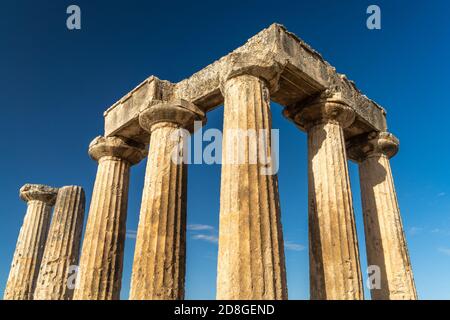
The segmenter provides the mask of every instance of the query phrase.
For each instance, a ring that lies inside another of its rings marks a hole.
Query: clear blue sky
[[[387,109],[389,129],[401,139],[401,151],[391,162],[419,295],[422,299],[450,299],[450,156],[448,122],[450,115],[448,98],[450,62],[449,2],[445,0],[423,1],[378,0],[328,1],[323,0],[307,1],[228,1],[221,3],[209,1],[101,1],[73,0],[45,1],[1,0],[0,5],[0,99],[2,144],[0,162],[0,293],[2,297],[18,234],[27,205],[18,198],[18,190],[24,183],[41,183],[57,186],[76,184],[85,188],[89,205],[97,165],[86,155],[90,140],[103,132],[102,114],[105,109],[150,75],[176,82],[188,76],[241,45],[250,37],[275,21],[283,24],[321,53],[337,70],[356,82],[360,89]],[[273,126],[280,129],[280,165],[279,180],[285,240],[290,243],[286,255],[290,299],[308,299],[307,192],[306,136],[281,116],[281,108],[273,103]],[[187,285],[185,297],[211,299],[215,296],[217,244],[195,238],[199,234],[217,237],[219,205],[220,166],[191,165],[189,169],[188,223],[212,226],[210,230],[188,231]],[[137,226],[145,167],[145,162],[132,169],[127,227],[130,232],[126,244],[122,298],[128,296],[134,245],[133,233]],[[363,271],[366,263],[357,167],[350,163],[350,169]],[[68,31],[65,25],[66,9],[69,4],[78,4],[82,11],[82,31]],[[382,9],[382,31],[371,31],[366,28],[366,7],[377,3]],[[222,128],[222,108],[209,113],[208,128]]]

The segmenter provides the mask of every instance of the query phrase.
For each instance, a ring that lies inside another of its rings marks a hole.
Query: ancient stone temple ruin
[[[286,118],[308,135],[310,295],[311,299],[363,299],[363,286],[347,160],[359,163],[359,168],[368,264],[380,267],[381,289],[372,289],[372,299],[417,299],[416,292],[389,161],[397,153],[399,142],[387,129],[385,110],[360,92],[353,83],[339,73],[314,50],[282,26],[274,24],[250,39],[246,44],[182,81],[174,83],[151,76],[106,111],[104,133],[90,144],[89,153],[98,166],[79,263],[80,271],[79,282],[73,293],[61,288],[69,262],[58,268],[51,264],[55,261],[77,261],[81,230],[80,191],[71,190],[79,195],[66,196],[61,202],[57,190],[47,187],[25,186],[20,195],[29,205],[19,238],[5,295],[6,299],[120,299],[130,169],[136,164],[148,157],[132,273],[130,299],[183,299],[185,278],[187,163],[172,161],[173,149],[183,155],[183,144],[171,138],[177,130],[184,129],[193,132],[195,121],[205,124],[208,111],[224,105],[223,145],[222,159],[240,152],[246,161],[239,164],[222,161],[217,291],[217,299],[287,299],[286,271],[277,179],[276,174],[260,175],[260,169],[270,162],[270,134],[262,137],[267,142],[261,151],[248,139],[228,144],[227,131],[236,130],[271,130],[271,100],[281,105]],[[49,227],[51,208],[56,202],[55,215],[62,216],[53,223],[71,224],[70,228],[57,225]],[[254,151],[264,154],[254,162],[248,161]],[[55,255],[65,257],[54,260]]]

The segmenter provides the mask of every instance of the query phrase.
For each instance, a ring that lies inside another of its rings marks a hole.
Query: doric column
[[[27,184],[20,189],[20,195],[21,199],[27,202],[27,210],[17,243],[4,296],[4,300],[32,300],[46,241],[51,217],[51,210],[55,202],[58,190],[44,185],[35,185]]]
[[[84,191],[81,187],[75,186],[67,186],[59,189],[52,220],[46,245],[44,252],[34,295],[34,300],[71,300],[73,295],[73,287],[74,283],[70,282],[69,277],[74,275],[78,265],[81,237],[85,206],[85,196]]]
[[[286,109],[285,115],[292,118],[298,124],[307,130],[308,136],[309,206],[310,287],[310,299],[344,300],[363,299],[363,291],[355,222],[349,178],[343,128],[352,124],[355,116],[353,110],[337,96],[331,96],[327,98],[319,98],[300,108]]]
[[[79,300],[114,300],[119,299],[121,284],[126,223],[130,165],[136,164],[146,156],[145,147],[140,144],[117,137],[98,137],[90,144],[89,153],[92,158],[98,162],[98,167],[82,249],[79,272],[80,273],[79,282],[75,288],[74,299]]]
[[[368,266],[375,266],[379,268],[380,288],[376,288],[376,280],[371,291],[372,299],[376,300],[401,299],[418,299],[415,286],[398,204],[390,165],[389,159],[397,153],[399,142],[392,134],[384,133],[374,133],[356,138],[349,144],[349,155],[359,163],[360,181],[365,231]]]
[[[267,81],[257,75],[241,74],[229,78],[223,82],[222,91],[224,98],[224,113],[221,185],[219,243],[217,278],[217,299],[278,300],[287,298],[286,274],[277,177],[273,163],[271,145],[271,125],[270,94]]]
[[[140,118],[141,127],[150,133],[150,143],[137,237],[132,274],[130,296],[130,300],[175,300],[184,298],[186,236],[187,164],[182,160],[185,152],[185,129],[193,131],[194,121],[205,121],[205,114],[194,105],[183,100],[179,100],[171,103],[163,103],[151,106],[141,111]]]

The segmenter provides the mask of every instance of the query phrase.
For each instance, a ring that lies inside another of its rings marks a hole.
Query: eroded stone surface
[[[363,299],[362,277],[360,268],[356,229],[348,170],[343,128],[351,125],[354,120],[354,111],[343,101],[333,96],[315,100],[304,106],[286,110],[285,115],[290,118],[298,124],[307,128],[308,138],[309,205],[310,290],[311,299],[332,300],[346,300]]]
[[[279,202],[277,175],[264,170],[273,163],[267,160],[271,156],[270,133],[271,126],[270,103],[270,95],[266,80],[250,75],[239,75],[227,80],[223,87],[225,99],[224,122],[224,135],[222,157],[219,245],[217,285],[217,299],[241,299],[256,300],[287,299],[287,291],[281,218]],[[235,129],[254,132],[256,139],[230,140],[233,136],[231,132]],[[260,139],[264,140],[264,144],[259,144]],[[263,157],[253,158],[256,154]],[[262,131],[266,137],[261,138]],[[243,156],[243,161],[237,159]]]
[[[186,235],[187,167],[181,160],[185,151],[185,137],[180,129],[192,130],[194,121],[205,122],[204,113],[194,105],[181,101],[150,106],[141,113],[140,120],[141,126],[150,132],[150,146],[138,229],[131,282],[130,299],[135,300],[175,300],[184,298]],[[174,154],[179,155],[179,159],[174,158]]]
[[[360,182],[365,230],[367,257],[369,266],[379,266],[381,280],[380,287],[371,289],[372,300],[406,300],[417,299],[417,295],[399,208],[393,180],[389,159],[397,153],[399,142],[395,137],[388,133],[383,132],[379,134],[374,133],[351,142],[349,153],[359,161]]]
[[[85,205],[85,196],[84,191],[81,187],[75,186],[67,186],[59,189],[52,220],[44,252],[34,295],[34,300],[71,300],[73,295],[75,280],[79,257]],[[73,279],[69,278],[73,275]]]
[[[56,188],[38,184],[26,184],[21,188],[19,193],[20,197],[23,201],[27,202],[35,200],[37,201],[41,201],[51,206],[53,206],[56,200],[58,189]]]
[[[51,218],[51,209],[55,202],[58,190],[47,186],[27,184],[20,189],[20,196],[28,205],[27,210],[22,227],[21,227],[4,295],[4,300],[32,300],[44,250]]]
[[[146,154],[145,147],[119,137],[98,137],[91,144],[89,150],[90,156],[99,163],[93,191],[80,261],[80,276],[79,285],[75,288],[74,300],[111,300],[119,299],[122,275],[124,243],[125,239],[129,180],[130,167],[142,159]]]

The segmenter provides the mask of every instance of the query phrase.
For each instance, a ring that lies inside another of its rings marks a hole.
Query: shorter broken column
[[[83,189],[78,186],[67,186],[59,189],[49,233],[34,294],[34,300],[71,300],[73,295],[78,266],[81,237],[85,207],[85,194]]]
[[[4,300],[32,300],[34,291],[48,232],[51,216],[51,210],[55,202],[58,190],[47,186],[41,185],[26,184],[20,190],[20,196],[22,200],[26,201],[28,206],[24,221],[20,231],[4,295]]]

